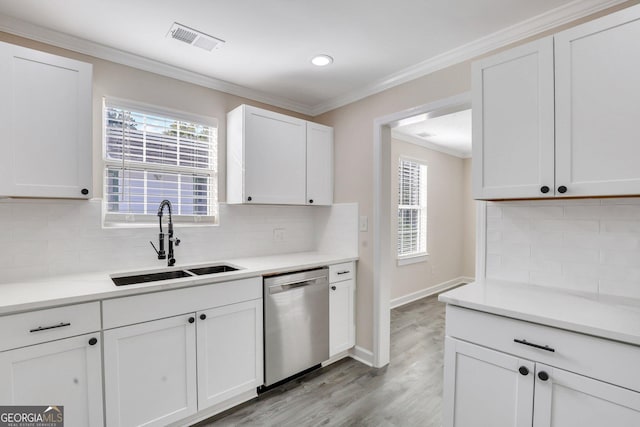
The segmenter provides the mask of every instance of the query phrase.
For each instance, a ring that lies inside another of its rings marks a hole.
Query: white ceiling
[[[440,151],[460,157],[466,158],[471,157],[472,129],[472,120],[471,109],[464,110],[440,116],[434,118],[430,118],[425,115],[416,116],[414,120],[410,119],[403,120],[404,124],[392,129],[392,137],[402,140]]]
[[[5,31],[226,91],[311,115],[315,115],[543,30],[623,1],[620,0],[268,0],[0,0],[0,30]],[[220,49],[208,52],[165,37],[174,21],[227,41]],[[320,69],[310,64],[310,57],[322,53],[332,55],[336,61],[330,66]]]

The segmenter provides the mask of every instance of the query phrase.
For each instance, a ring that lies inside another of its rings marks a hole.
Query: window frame
[[[396,212],[396,257],[398,266],[423,262],[428,260],[428,234],[427,230],[428,224],[428,165],[424,160],[400,155],[398,159],[396,172],[398,181],[397,183]],[[403,162],[410,162],[418,165],[420,169],[420,173],[424,176],[418,191],[423,193],[419,205],[400,205],[401,189],[401,181],[400,176],[403,166]],[[400,254],[400,225],[401,217],[400,213],[401,209],[417,209],[419,213],[420,222],[417,229],[419,244],[419,249],[413,252]]]
[[[174,211],[172,217],[174,223],[179,223],[184,226],[215,226],[219,224],[219,201],[218,197],[219,173],[218,150],[219,146],[218,131],[218,120],[213,117],[204,116],[173,109],[115,97],[103,97],[101,117],[102,143],[102,177],[103,181],[102,216],[102,228],[138,228],[157,227],[158,216],[154,213],[141,214],[135,213],[108,213],[108,195],[106,190],[109,185],[108,178],[108,167],[124,167],[129,170],[148,171],[163,173],[187,173],[191,172],[209,176],[210,182],[209,187],[210,197],[210,215],[179,214]],[[107,159],[107,131],[106,114],[107,108],[118,108],[141,114],[155,116],[209,127],[212,132],[213,144],[212,151],[214,159],[213,168],[209,169],[154,163],[135,162],[122,160]]]

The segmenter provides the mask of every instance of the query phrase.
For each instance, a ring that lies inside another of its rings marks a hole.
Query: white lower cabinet
[[[31,405],[64,406],[64,416],[65,426],[103,426],[102,389],[101,346],[100,333],[92,333],[11,350],[0,353],[0,402],[4,405]]]
[[[458,427],[600,427],[605,426],[628,427],[640,426],[640,385],[637,374],[629,362],[639,359],[640,349],[634,346],[472,310],[447,306],[447,334],[445,344],[443,399],[443,427]]]
[[[355,312],[356,270],[355,262],[346,262],[329,266],[329,280],[330,284],[329,305],[329,325],[330,357],[333,357],[351,348],[355,345]]]
[[[253,390],[263,384],[263,346],[262,315],[263,307],[262,300],[253,300],[208,310],[197,313],[197,353],[198,387],[198,410],[218,404],[241,393]]]
[[[355,315],[354,311],[355,303],[355,283],[352,278],[351,280],[343,281],[330,284],[330,295],[329,299],[330,315],[330,356],[334,356],[343,351],[347,350],[355,345]]]
[[[482,347],[446,337],[445,342],[445,373],[443,426],[452,427],[476,427],[480,426],[493,427],[530,427],[533,413],[534,375],[534,363]],[[522,375],[519,370],[523,368],[526,369],[526,375]]]
[[[189,288],[103,300],[104,342],[104,365],[106,422],[108,426],[165,426],[173,423],[184,424],[209,416],[254,397],[263,383],[262,280],[258,277]]]
[[[536,364],[537,376],[535,390],[534,419],[533,427],[591,427],[614,426],[627,427],[640,426],[640,393],[563,370],[540,364]],[[543,382],[539,376],[543,371],[549,379]]]
[[[104,356],[106,419],[108,426],[162,426],[189,416],[197,412],[196,382],[196,328],[194,314],[172,317],[104,331]]]

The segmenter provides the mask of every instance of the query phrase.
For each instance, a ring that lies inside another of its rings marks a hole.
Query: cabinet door
[[[104,357],[106,420],[108,426],[163,426],[195,413],[197,409],[196,388],[196,336],[195,323],[190,323],[195,315],[184,315],[104,331]]]
[[[306,159],[307,187],[307,203],[315,205],[331,205],[333,202],[333,128],[309,122],[307,124],[307,155]]]
[[[476,427],[480,426],[503,427],[530,427],[533,413],[534,371],[534,363],[472,344],[445,337],[445,354],[443,427]]]
[[[631,427],[640,425],[640,393],[565,371],[540,364],[536,364],[537,375],[535,389],[534,427],[597,427],[608,426]],[[544,381],[540,379],[541,372],[547,375],[542,378],[549,378]],[[611,361],[602,363],[616,363]]]
[[[256,108],[245,106],[244,150],[245,174],[245,185],[244,192],[246,201],[251,197],[251,203],[280,204],[305,204],[306,196],[306,121]]]
[[[354,346],[355,342],[355,281],[353,279],[345,281],[330,284],[330,290],[329,307],[330,309],[330,356],[333,356]]]
[[[263,384],[263,332],[262,300],[259,299],[198,312],[197,336],[198,384],[198,406],[200,410],[226,400],[247,391],[254,390]]]
[[[473,135],[473,169],[474,199],[484,199],[548,197],[554,196],[554,87],[553,38],[548,37],[475,62],[472,69]],[[545,194],[543,187],[549,188]]]
[[[65,425],[74,426],[103,426],[101,349],[99,332],[45,343],[0,353],[0,401],[4,405],[64,405],[64,417]],[[92,346],[89,342],[92,338],[97,340]]]
[[[2,155],[0,159],[0,195],[34,197],[91,198],[92,180],[91,166],[92,138],[92,68],[89,64],[5,43],[0,43],[0,127]]]
[[[638,110],[640,103],[640,52],[637,45],[640,38],[640,7],[634,7],[573,28],[555,35],[556,85],[556,186],[566,186],[566,196],[640,194],[640,169],[637,164],[640,157],[640,131]]]

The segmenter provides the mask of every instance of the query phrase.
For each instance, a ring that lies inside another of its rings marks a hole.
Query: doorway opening
[[[402,133],[427,133],[426,137],[415,136],[410,142],[417,148],[414,154],[422,149],[436,152],[432,157],[443,155],[449,157],[454,150],[437,144],[438,138],[433,137],[434,128],[455,120],[468,118],[471,102],[469,92],[388,115],[374,120],[374,225],[376,232],[374,236],[374,312],[373,361],[375,367],[382,367],[389,363],[390,355],[390,312],[392,297],[392,283],[398,272],[398,263],[402,264],[398,256],[398,242],[403,243],[405,250],[417,249],[416,259],[423,255],[421,251],[426,253],[426,259],[417,260],[429,266],[430,247],[428,239],[425,247],[421,247],[419,242],[412,241],[418,237],[419,232],[405,234],[405,242],[398,238],[398,215],[404,215],[408,218],[405,225],[412,223],[411,216],[418,218],[417,207],[415,212],[407,214],[398,209],[398,188],[396,188],[401,170],[399,162],[399,150],[393,147],[399,139],[402,146]],[[403,157],[408,161],[405,172],[415,170],[419,169],[410,163],[417,157],[409,155]],[[439,179],[427,172],[427,189],[435,192],[439,191],[428,180]],[[431,293],[446,289],[447,283],[436,283]],[[429,289],[415,292],[407,297],[417,299],[421,294],[428,295]],[[458,164],[454,159],[450,163],[459,165],[461,172],[464,168],[463,162],[460,158]],[[395,298],[394,303],[403,303],[403,298]],[[442,165],[432,169],[442,171]],[[438,280],[439,275],[435,275],[431,280]],[[427,237],[429,216],[427,212]],[[459,156],[469,156],[468,152]],[[429,163],[424,169],[429,170]],[[468,197],[471,198],[470,186]],[[472,236],[476,233],[471,229]],[[475,207],[470,210],[475,213]]]

